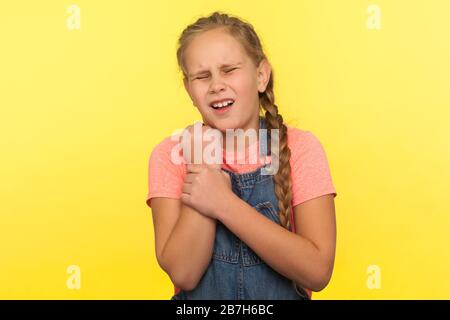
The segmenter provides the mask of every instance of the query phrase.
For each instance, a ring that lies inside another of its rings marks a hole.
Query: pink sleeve
[[[149,160],[148,171],[148,184],[147,205],[151,208],[151,198],[158,197],[163,197],[180,199],[182,192],[182,187],[186,170],[184,164],[175,164],[171,159],[171,154],[172,148],[178,143],[167,138],[157,145],[152,152]]]
[[[327,159],[326,154],[319,140],[309,131],[296,131],[291,144],[291,160],[292,190],[293,194],[292,205],[294,207],[299,204],[311,199],[327,194],[333,194],[335,198],[337,194],[334,188]]]

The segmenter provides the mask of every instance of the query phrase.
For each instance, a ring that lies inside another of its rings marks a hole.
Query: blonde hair
[[[283,118],[278,112],[278,108],[275,104],[275,100],[273,90],[273,73],[272,71],[265,92],[259,92],[260,111],[265,111],[265,119],[267,124],[268,140],[268,149],[271,153],[272,161],[277,156],[279,165],[277,173],[274,175],[275,193],[278,200],[278,205],[280,210],[279,215],[281,223],[286,229],[290,229],[290,218],[292,194],[291,189],[292,185],[291,174],[291,169],[289,161],[291,153],[287,143],[287,127],[283,122]],[[263,51],[261,43],[252,25],[236,17],[216,11],[209,16],[200,18],[195,22],[187,26],[183,31],[178,41],[177,58],[178,64],[186,80],[187,72],[185,64],[184,55],[186,49],[193,38],[197,35],[212,29],[223,28],[238,41],[239,41],[257,68],[261,61],[267,58]],[[270,137],[271,129],[278,129],[279,135],[279,153],[275,150],[270,150]]]

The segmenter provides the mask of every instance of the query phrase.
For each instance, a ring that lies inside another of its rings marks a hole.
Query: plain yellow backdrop
[[[181,75],[176,64],[176,43],[181,30],[201,16],[219,10],[242,17],[253,24],[261,39],[274,70],[276,102],[287,123],[313,132],[325,147],[337,193],[336,202],[338,237],[334,274],[327,288],[313,295],[313,299],[450,299],[450,206],[449,202],[450,158],[450,3],[446,1],[267,1],[47,1],[3,1],[0,7],[0,195],[0,299],[169,299],[173,292],[170,280],[156,263],[151,209],[146,206],[148,158],[154,146],[174,131],[201,119],[183,88]],[[70,265],[79,268],[78,289],[70,286]],[[380,28],[373,28],[374,3]],[[377,287],[373,288],[371,266],[375,266]],[[79,29],[73,28],[75,16],[79,8]]]

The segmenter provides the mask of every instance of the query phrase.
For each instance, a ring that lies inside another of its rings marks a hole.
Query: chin
[[[232,119],[220,119],[215,121],[214,126],[214,127],[224,133],[226,129],[234,129],[239,127],[239,123],[236,123],[236,121]]]

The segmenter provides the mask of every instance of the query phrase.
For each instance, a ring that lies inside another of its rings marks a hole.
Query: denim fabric
[[[256,299],[285,300],[310,300],[302,288],[296,288],[293,282],[280,274],[267,265],[254,251],[232,233],[221,222],[217,221],[214,249],[210,264],[196,287],[189,291],[182,290],[171,298],[174,300],[194,299],[233,300],[252,300]],[[277,224],[281,224],[278,214],[278,202],[274,190],[273,175],[261,175],[262,166],[256,170],[248,173],[237,174],[222,168],[230,175],[232,184],[232,191],[241,199],[249,204],[260,213]],[[260,146],[261,154],[265,155],[266,149],[266,139],[260,139]],[[260,128],[266,128],[265,119],[260,116]]]

